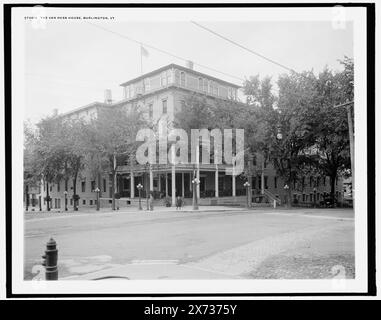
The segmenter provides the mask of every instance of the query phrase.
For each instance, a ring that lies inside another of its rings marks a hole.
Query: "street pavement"
[[[285,278],[332,278],[332,268],[338,265],[345,267],[347,277],[354,278],[354,214],[352,209],[288,209],[258,208],[250,210],[240,208],[218,207],[200,207],[199,211],[194,212],[191,207],[185,207],[181,212],[171,208],[157,207],[154,212],[129,209],[122,209],[118,211],[98,211],[51,213],[29,212],[25,213],[24,279],[31,279],[35,276],[32,272],[40,262],[47,242],[51,236],[58,242],[59,279],[93,279],[114,276],[119,279],[211,279],[248,278],[252,279]]]

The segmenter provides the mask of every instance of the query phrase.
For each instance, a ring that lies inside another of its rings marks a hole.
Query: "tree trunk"
[[[334,206],[336,202],[335,199],[335,186],[336,178],[336,174],[334,175],[330,175],[330,195],[333,202],[333,206]]]
[[[289,189],[287,191],[287,195],[288,199],[287,204],[287,208],[291,208],[292,206],[292,190],[290,186],[289,185]]]
[[[47,211],[50,211],[50,207],[49,194],[49,185],[47,181],[46,185],[47,191],[46,197],[47,207]]]
[[[112,170],[112,210],[116,210],[115,191],[116,193],[115,186],[115,170]]]
[[[73,179],[73,209],[74,211],[78,211],[77,202],[78,201],[77,198],[76,190],[77,178],[77,173],[76,173]]]
[[[28,211],[29,202],[29,198],[28,185],[26,185],[25,190],[25,199],[26,211]]]

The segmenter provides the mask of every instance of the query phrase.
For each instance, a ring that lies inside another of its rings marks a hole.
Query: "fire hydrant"
[[[58,258],[58,252],[56,242],[53,238],[50,238],[46,245],[45,255],[41,257],[44,259],[42,265],[45,266],[45,270],[46,268],[45,279],[48,280],[58,280],[58,268],[57,264]]]

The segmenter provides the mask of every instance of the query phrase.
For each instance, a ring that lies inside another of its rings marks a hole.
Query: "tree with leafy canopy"
[[[25,145],[28,147],[24,149],[25,168],[29,173],[29,179],[36,181],[43,179],[44,183],[46,183],[47,193],[44,200],[47,202],[47,210],[50,211],[50,203],[51,199],[49,195],[49,183],[54,183],[57,179],[62,171],[64,152],[62,148],[59,133],[59,129],[61,125],[61,122],[58,116],[55,114],[48,116],[39,121],[36,126],[36,129],[30,129],[24,130]]]
[[[353,85],[354,79],[353,64],[353,60],[346,57],[341,62],[344,67],[343,71],[335,73],[326,68],[319,76],[316,83],[317,96],[316,99],[319,110],[315,114],[316,122],[315,133],[316,153],[310,156],[321,174],[330,178],[330,197],[335,200],[335,191],[336,181],[339,175],[342,175],[350,169],[350,155],[347,114],[345,108],[334,108],[334,106],[344,102],[353,100]]]
[[[106,167],[112,182],[112,209],[116,210],[116,196],[115,183],[117,167],[118,163],[122,162],[127,158],[131,158],[139,144],[136,140],[136,135],[139,129],[144,127],[146,123],[140,110],[134,107],[128,109],[123,106],[118,108],[106,108],[100,109],[97,118],[91,121],[86,131],[86,155],[92,155],[97,154],[100,156],[95,159],[96,162],[95,167],[102,168]]]
[[[267,77],[260,81],[258,76],[252,77],[249,81],[245,83],[244,89],[249,105],[256,107],[255,117],[251,117],[253,126],[257,126],[252,131],[256,130],[257,134],[253,135],[254,140],[247,143],[252,147],[251,152],[260,152],[265,159],[269,159],[276,170],[278,177],[279,175],[287,186],[288,198],[287,204],[291,207],[291,197],[294,184],[300,177],[301,166],[305,165],[309,160],[303,156],[303,151],[313,144],[313,130],[314,124],[311,120],[311,116],[315,111],[313,100],[315,91],[314,84],[315,78],[312,72],[306,72],[301,75],[296,74],[284,75],[280,76],[277,82],[278,90],[277,98],[272,92],[271,79]]]
[[[61,137],[61,146],[64,155],[62,159],[63,164],[61,173],[58,180],[64,179],[65,183],[65,189],[67,192],[69,178],[72,178],[73,186],[73,210],[76,211],[78,210],[79,195],[77,193],[77,181],[85,165],[85,137],[87,124],[83,119],[79,118],[80,119],[62,119],[62,124],[58,133]]]

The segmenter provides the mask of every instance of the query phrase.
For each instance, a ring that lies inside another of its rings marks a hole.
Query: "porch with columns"
[[[192,181],[195,176],[199,177],[200,183],[197,188],[197,195],[198,199],[208,198],[231,197],[242,196],[246,193],[243,186],[244,180],[239,177],[225,174],[226,165],[200,165],[198,170],[195,165],[190,164],[186,165],[157,165],[135,166],[133,169],[128,166],[119,166],[117,172],[117,191],[121,198],[126,198],[133,199],[138,197],[138,191],[136,187],[140,182],[143,186],[142,197],[146,197],[148,192],[153,192],[154,198],[159,199],[170,196],[172,205],[176,204],[176,196],[180,196],[184,198],[192,198]]]

